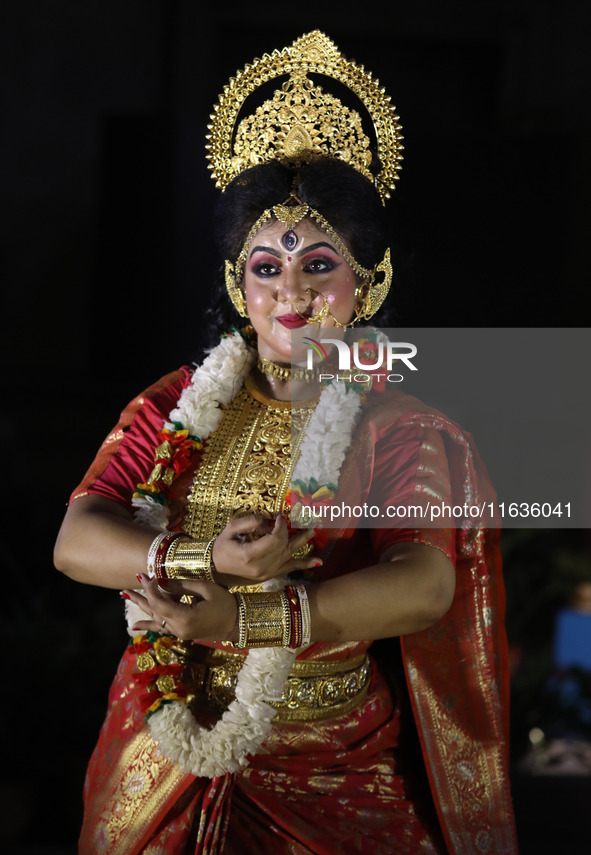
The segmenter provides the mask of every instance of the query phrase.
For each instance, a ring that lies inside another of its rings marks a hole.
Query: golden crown
[[[390,197],[401,169],[402,151],[399,117],[384,90],[364,67],[344,58],[331,40],[317,30],[301,36],[291,46],[256,59],[233,77],[225,87],[211,116],[207,145],[209,165],[217,186],[223,189],[246,168],[274,159],[300,165],[322,156],[336,157],[348,163],[374,183],[382,201]],[[372,122],[381,168],[376,176],[369,169],[372,159],[371,140],[364,130],[360,114],[344,105],[337,97],[325,92],[308,77],[310,73],[327,76],[349,88],[364,106]],[[237,118],[247,98],[262,85],[275,78],[290,75],[270,99],[240,121],[235,131]]]

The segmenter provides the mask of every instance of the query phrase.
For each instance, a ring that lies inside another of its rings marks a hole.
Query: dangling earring
[[[393,272],[390,256],[390,251],[388,247],[385,253],[383,260],[375,267],[370,278],[362,282],[356,290],[355,295],[359,300],[356,320],[369,320],[379,310],[386,298],[391,287]],[[376,274],[383,274],[383,280],[380,282],[376,282]]]
[[[225,260],[225,282],[228,294],[233,305],[240,316],[245,318],[249,317],[246,309],[246,305],[243,292],[237,284],[235,274],[234,266],[229,260]]]
[[[353,323],[354,324],[358,322],[362,319],[367,319],[371,311],[371,300],[370,296],[371,283],[372,279],[364,279],[357,287],[355,291],[355,296],[356,300],[355,307],[355,317]]]

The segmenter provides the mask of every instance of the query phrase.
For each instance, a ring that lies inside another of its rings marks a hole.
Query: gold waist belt
[[[295,660],[281,700],[270,704],[277,711],[273,721],[277,723],[319,721],[341,716],[358,707],[367,695],[371,673],[370,659],[366,654],[349,660],[322,662]],[[194,662],[188,650],[184,651],[183,659],[187,667],[192,693],[189,703],[198,707],[204,692],[208,701],[224,711],[234,699],[238,675],[246,658],[239,654],[214,649],[208,651],[205,662]]]

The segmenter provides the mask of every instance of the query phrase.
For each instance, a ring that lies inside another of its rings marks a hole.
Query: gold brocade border
[[[516,855],[518,849],[509,787],[506,708],[501,707],[507,695],[506,678],[501,668],[507,657],[503,635],[503,592],[500,574],[500,559],[492,531],[451,531],[457,548],[457,594],[449,613],[430,629],[401,638],[409,692],[433,795],[450,855]],[[356,432],[356,455],[344,464],[340,487],[345,503],[349,480],[357,489],[355,501],[360,504],[369,497],[367,492],[375,457],[375,436],[382,426],[413,424],[426,431],[435,430],[442,436],[449,465],[453,502],[475,504],[478,498],[495,496],[482,464],[461,430],[442,415],[429,410],[420,401],[400,393],[392,404],[367,415]],[[428,475],[430,447],[425,445],[421,462],[424,474]],[[441,549],[431,537],[426,541]]]
[[[135,736],[122,752],[118,761],[111,766],[110,774],[104,785],[105,799],[96,792],[92,793],[91,805],[106,805],[99,815],[86,823],[80,842],[79,855],[94,855],[98,852],[108,851],[110,855],[128,855],[144,842],[154,822],[172,795],[178,796],[179,783],[186,777],[190,782],[194,778],[183,772],[171,761],[159,753],[157,745],[146,730]]]
[[[405,665],[427,757],[429,773],[434,783],[435,800],[445,818],[445,826],[454,853],[513,853],[517,852],[508,782],[507,751],[500,725],[500,696],[495,679],[493,655],[493,621],[503,619],[495,610],[494,596],[489,575],[493,552],[486,553],[484,529],[456,532],[462,548],[457,557],[457,601],[463,604],[461,615],[454,606],[443,621],[427,630],[403,640]],[[470,448],[463,445],[463,438],[456,426],[447,429],[461,448],[462,480],[459,486],[461,501],[479,502],[475,459]],[[435,676],[425,663],[436,656],[441,644],[456,650],[456,659],[463,662],[464,679],[473,689],[460,707],[460,692],[467,690],[458,682],[453,664],[447,661]],[[414,422],[424,428],[431,428],[434,420],[415,417]],[[425,466],[428,449],[422,449],[420,463]],[[440,690],[445,683],[447,694]]]
[[[437,675],[449,687],[446,694],[435,688],[433,679],[424,663],[437,655],[436,648],[440,641],[449,641],[445,629],[436,625],[425,632],[426,643],[422,644],[420,638],[412,637],[403,640],[405,664],[428,763],[429,774],[434,783],[435,800],[445,818],[445,826],[453,847],[451,851],[458,854],[503,852],[508,854],[517,852],[508,784],[508,772],[505,760],[507,749],[498,725],[500,703],[490,659],[491,633],[489,591],[482,584],[482,530],[475,539],[476,553],[470,566],[458,566],[458,573],[471,576],[472,620],[469,627],[459,628],[452,642],[457,650],[457,660],[463,662],[467,682],[478,689],[477,695],[459,717],[455,706],[459,703],[458,688],[453,677],[447,680],[445,672]],[[444,669],[452,667],[449,662]]]
[[[422,675],[423,668],[411,663],[414,657],[409,653],[407,660],[407,672],[414,696],[414,704],[424,742],[424,749],[430,761],[428,769],[433,785],[433,791],[445,819],[444,824],[453,847],[450,851],[458,855],[499,852],[516,853],[510,799],[503,805],[498,788],[507,775],[500,745],[495,743],[495,734],[491,734],[489,740],[477,742],[465,729],[456,723],[445,707],[445,702]]]

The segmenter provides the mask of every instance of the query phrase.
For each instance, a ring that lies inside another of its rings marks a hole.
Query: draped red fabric
[[[168,853],[361,853],[514,853],[517,849],[508,783],[508,711],[507,652],[503,623],[504,603],[497,532],[478,529],[452,530],[396,528],[369,530],[344,526],[334,532],[325,549],[321,579],[372,564],[390,544],[409,539],[438,548],[456,561],[457,592],[449,614],[428,630],[401,638],[406,681],[444,843],[429,814],[429,800],[415,790],[413,770],[406,761],[398,706],[376,666],[369,695],[358,709],[339,719],[315,723],[279,725],[243,773],[209,781],[184,774],[161,754],[151,739],[134,691],[135,664],[131,651],[125,654],[111,691],[108,715],[90,765],[85,793],[86,812],[80,851],[84,855],[97,852],[154,855]],[[370,403],[353,439],[355,451],[343,468],[338,497],[362,502],[371,495],[383,503],[424,499],[425,480],[430,476],[429,487],[454,504],[492,498],[492,488],[469,436],[445,417],[407,396],[399,394]],[[136,483],[145,480],[151,468],[157,433],[190,376],[186,368],[152,387],[133,403],[108,442],[75,495],[95,492],[128,504]],[[368,647],[371,642],[353,645],[314,645],[303,655],[320,659],[347,658]],[[172,514],[179,516],[191,473],[185,484],[176,485],[177,501]]]

